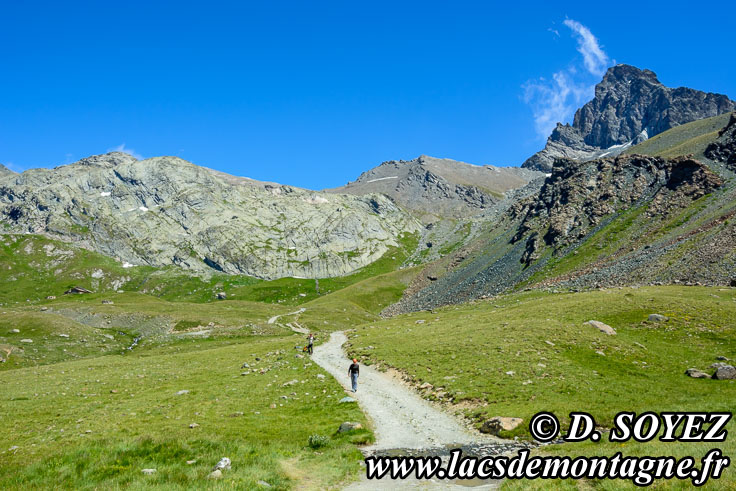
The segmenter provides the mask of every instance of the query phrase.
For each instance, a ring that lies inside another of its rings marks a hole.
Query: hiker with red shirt
[[[357,359],[352,359],[353,363],[349,366],[348,374],[351,380],[352,386],[352,391],[355,392],[357,391],[357,384],[359,373],[359,367]]]

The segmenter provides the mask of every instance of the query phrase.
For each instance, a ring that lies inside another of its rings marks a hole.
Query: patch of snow
[[[122,266],[122,267],[128,269],[126,268],[130,268],[136,266],[128,262],[124,262]]]
[[[101,192],[100,195],[102,197],[109,197],[111,194],[111,192]]]
[[[632,145],[633,141],[633,140],[623,144],[621,144],[613,145],[605,149],[609,151],[609,153],[616,150],[623,149],[627,148]]]
[[[145,212],[149,211],[149,208],[148,208],[144,206],[140,206],[138,209],[141,211]]]
[[[547,173],[546,172],[545,177],[551,177],[552,175],[551,173]]]
[[[388,176],[390,177],[386,177],[373,179],[366,181],[366,183],[370,183],[384,180],[393,179],[398,179],[398,176]]]
[[[599,158],[602,158],[611,153],[612,152],[608,151],[606,152],[605,152],[599,155]]]

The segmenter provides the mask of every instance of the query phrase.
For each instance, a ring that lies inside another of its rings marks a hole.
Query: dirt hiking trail
[[[357,393],[351,393],[348,369],[351,362],[341,348],[348,339],[343,332],[334,332],[328,341],[315,347],[312,359],[336,378],[339,383],[356,399],[372,423],[376,438],[375,444],[363,449],[365,453],[394,449],[426,449],[484,443],[489,444],[504,441],[488,436],[471,432],[452,416],[433,406],[409,388],[404,386],[390,376],[367,366],[361,365]],[[461,485],[446,481],[419,481],[410,479],[403,481],[393,481],[387,478],[379,481],[368,481],[364,476],[362,481],[351,485],[347,489],[448,489],[459,488],[491,489],[498,487],[498,482],[485,482],[475,486],[467,482]]]

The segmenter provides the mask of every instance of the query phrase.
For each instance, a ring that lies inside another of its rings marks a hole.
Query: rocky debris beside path
[[[339,426],[338,433],[342,433],[351,431],[363,428],[362,424],[355,422],[344,422]]]
[[[514,417],[494,417],[484,422],[480,429],[481,433],[491,434],[497,436],[499,435],[501,431],[511,431],[518,427],[523,421],[523,419]]]

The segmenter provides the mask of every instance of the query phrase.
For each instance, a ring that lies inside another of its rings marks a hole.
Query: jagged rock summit
[[[288,276],[325,277],[342,275],[375,261],[391,247],[398,245],[401,235],[419,230],[419,223],[384,196],[374,195],[362,197],[326,194],[224,174],[174,157],[157,157],[139,161],[126,153],[114,152],[85,158],[75,163],[50,169],[36,169],[0,176],[0,220],[16,232],[41,234],[82,245],[131,265],[167,266],[172,264],[196,271],[220,271],[269,278]]]
[[[724,95],[704,92],[688,88],[670,88],[663,85],[652,70],[643,70],[629,65],[621,64],[610,68],[596,87],[594,98],[576,111],[572,125],[559,123],[548,139],[545,148],[523,163],[522,167],[546,172],[550,172],[556,159],[591,160],[597,158],[617,155],[631,146],[678,125],[736,110],[736,103]]]
[[[326,190],[331,193],[343,193],[361,196],[372,193],[380,193],[386,195],[403,207],[428,221],[443,217],[459,218],[466,217],[479,213],[493,205],[508,191],[522,187],[530,181],[543,175],[532,170],[513,167],[480,166],[452,160],[436,158],[424,155],[412,160],[387,161],[361,174],[358,179],[342,187]]]

